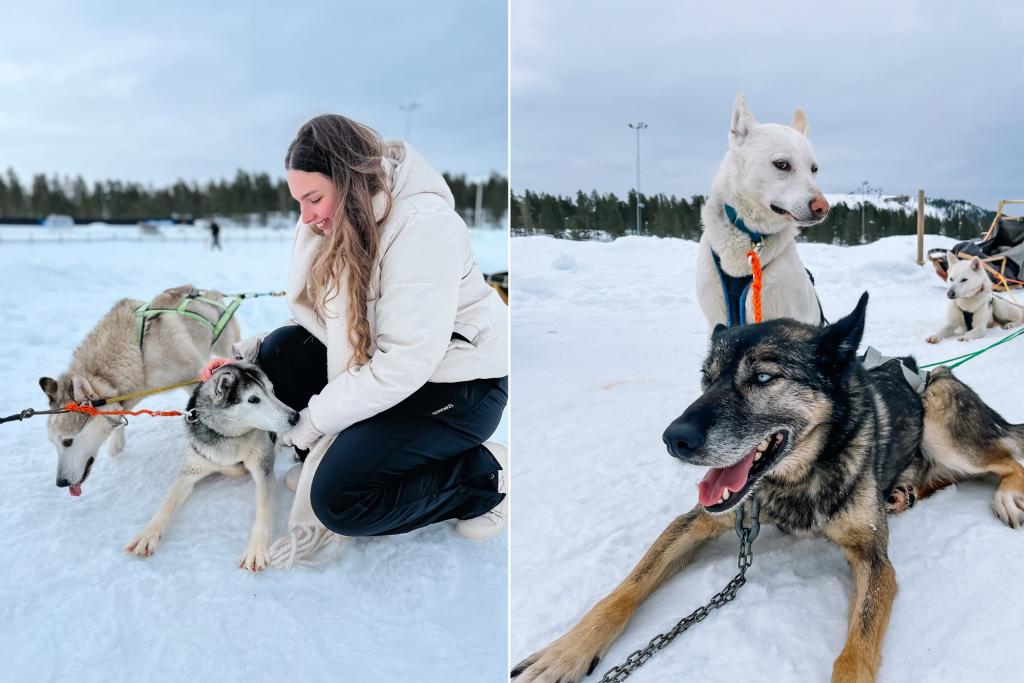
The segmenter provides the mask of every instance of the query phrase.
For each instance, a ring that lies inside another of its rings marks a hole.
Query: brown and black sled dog
[[[990,472],[1001,477],[992,505],[999,519],[1015,528],[1024,524],[1024,469],[1015,458],[1024,458],[1024,425],[1010,425],[945,367],[932,372],[921,396],[905,380],[897,359],[868,371],[856,357],[864,327],[867,297],[864,293],[853,313],[832,325],[819,327],[784,319],[742,327],[716,327],[702,370],[702,395],[664,431],[668,453],[685,464],[710,467],[700,486],[698,505],[670,524],[623,582],[595,606],[568,633],[516,665],[511,675],[515,682],[575,683],[593,671],[643,600],[691,560],[699,545],[733,528],[738,507],[756,497],[763,521],[794,535],[823,537],[843,549],[854,575],[847,640],[833,667],[833,682],[874,682],[879,667],[881,646],[896,591],[896,576],[888,558],[887,508],[896,512],[945,483]],[[916,370],[912,357],[901,360]]]

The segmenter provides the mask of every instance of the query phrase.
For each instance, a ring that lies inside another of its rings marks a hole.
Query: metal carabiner
[[[745,532],[747,533],[746,542],[753,542],[758,535],[760,527],[759,520],[759,512],[760,504],[756,497],[751,500],[750,506],[741,506],[736,515],[735,528],[737,534],[742,540]],[[749,509],[749,527],[745,523],[747,516],[744,512]]]

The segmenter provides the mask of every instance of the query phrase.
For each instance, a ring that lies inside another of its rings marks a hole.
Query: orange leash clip
[[[752,272],[752,281],[751,286],[753,298],[754,323],[762,323],[762,304],[761,300],[762,280],[762,269],[757,250],[752,250],[747,253]]]

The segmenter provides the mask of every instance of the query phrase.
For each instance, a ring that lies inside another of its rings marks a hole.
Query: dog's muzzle
[[[669,454],[685,462],[691,461],[699,448],[703,445],[710,421],[710,411],[700,404],[699,400],[685,411],[680,417],[673,421],[663,433],[663,441],[667,447]]]

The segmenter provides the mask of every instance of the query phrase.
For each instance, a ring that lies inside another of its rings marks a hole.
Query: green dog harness
[[[135,325],[138,344],[141,350],[143,344],[144,332],[146,320],[163,314],[174,314],[200,322],[211,329],[213,336],[211,345],[216,342],[241,304],[243,297],[237,296],[227,305],[221,302],[203,296],[200,290],[192,289],[182,300],[176,308],[151,308],[152,302],[144,304],[135,310]],[[188,309],[188,304],[193,301],[201,302],[214,306],[222,312],[215,324],[203,316]]]

